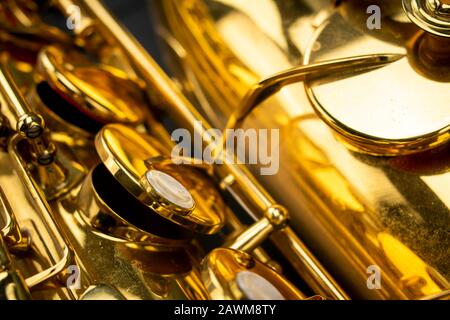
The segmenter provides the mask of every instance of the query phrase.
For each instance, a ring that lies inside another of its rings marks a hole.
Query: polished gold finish
[[[148,87],[155,89],[148,94],[154,98],[154,103],[164,106],[170,116],[184,127],[193,130],[194,121],[200,121],[204,126],[196,129],[200,137],[210,127],[208,123],[187,99],[180,92],[138,42],[123,29],[99,1],[87,1],[85,4],[91,14],[98,19],[99,27],[110,37],[115,39],[130,58]],[[336,282],[290,228],[286,228],[274,240],[277,246],[291,263],[295,264],[310,285],[324,295],[340,299],[346,299],[346,295]],[[245,168],[234,165],[220,167],[217,169],[220,180],[232,174],[236,182],[227,189],[248,209],[252,208],[249,213],[254,218],[262,214],[271,206],[276,204],[268,193]],[[206,134],[206,143],[211,142]]]
[[[100,123],[122,123],[135,125],[143,123],[145,102],[144,97],[138,85],[128,78],[124,72],[113,67],[94,64],[82,55],[72,51],[70,53],[61,48],[50,46],[42,50],[39,54],[37,67],[40,75],[56,90],[69,100],[74,101],[73,105],[82,113]]]
[[[251,252],[259,246],[275,231],[285,228],[288,222],[289,218],[287,210],[280,206],[274,206],[267,209],[264,217],[255,223],[243,232],[228,245],[229,248],[246,252]]]
[[[0,298],[11,299],[212,299],[446,299],[449,291],[448,215],[449,211],[448,126],[449,40],[445,37],[448,10],[446,1],[400,1],[345,1],[251,0],[168,0],[150,2],[160,19],[157,32],[162,36],[170,76],[165,74],[139,42],[119,23],[100,0],[54,0],[47,2],[65,18],[68,30],[57,30],[44,22],[38,2],[10,0],[0,3],[0,14],[6,14],[0,25],[0,149]],[[256,166],[228,163],[199,163],[198,159],[170,155],[174,145],[168,128],[184,128],[208,145],[216,142],[215,156],[233,159],[234,153],[210,135],[208,129],[280,128],[280,171],[273,176],[260,176]],[[382,8],[382,29],[368,29],[366,8],[375,3]],[[373,289],[370,282],[371,270],[381,270],[381,287]],[[310,293],[308,297],[295,286],[301,283]]]
[[[45,236],[52,240],[53,244],[48,253],[50,257],[51,265],[36,273],[31,275],[25,279],[27,286],[31,288],[38,285],[59,274],[70,264],[73,253],[63,233],[52,215],[51,210],[41,188],[28,172],[18,151],[18,145],[23,139],[16,133],[9,141],[8,149],[12,151],[10,154],[10,160],[13,167],[20,180],[26,187],[28,194],[33,200],[39,219],[46,225]]]
[[[164,147],[150,137],[146,137],[130,127],[118,124],[111,124],[103,128],[96,137],[96,143],[97,151],[103,164],[95,167],[88,176],[84,183],[78,196],[78,203],[81,215],[86,223],[102,232],[117,238],[150,245],[167,247],[183,245],[191,238],[191,234],[173,226],[159,218],[153,208],[140,203],[138,199],[143,197],[145,191],[140,185],[139,178],[146,172],[145,159],[164,153]],[[117,206],[108,202],[108,198],[115,199],[122,196],[125,198],[119,202],[131,201],[136,203],[130,213],[125,207],[118,212]],[[114,188],[103,190],[102,185],[114,183],[116,178],[118,185]],[[108,223],[105,228],[101,222],[106,219],[105,214],[114,220],[114,224]],[[128,197],[124,194],[120,191],[131,193]],[[158,234],[159,229],[163,229],[162,234]]]
[[[403,0],[403,5],[408,16],[411,20],[426,31],[438,36],[446,37],[450,37],[450,3],[446,0],[427,0],[423,1],[417,0]]]
[[[157,156],[165,152],[165,148],[152,138],[142,134],[130,127],[115,124],[111,124],[103,128],[97,135],[95,141],[97,151],[100,158],[105,164],[110,172],[123,184],[126,189],[138,198],[145,192],[140,185],[140,178],[144,175],[147,170],[145,163],[146,159]]]
[[[223,225],[225,220],[224,213],[225,204],[213,185],[204,182],[206,176],[184,167],[184,168],[161,166],[147,170],[147,160],[165,154],[165,149],[156,141],[150,137],[144,135],[129,127],[118,124],[112,124],[104,127],[98,134],[96,140],[97,151],[104,164],[109,171],[125,189],[146,205],[148,209],[165,218],[191,230],[209,234],[217,232]],[[181,207],[155,190],[149,183],[147,174],[153,170],[167,176],[185,192],[192,203],[186,207]]]
[[[402,55],[389,54],[379,55],[372,55],[357,57],[352,57],[339,60],[325,61],[320,63],[297,67],[284,71],[265,79],[261,81],[250,89],[245,96],[241,104],[232,116],[226,126],[226,128],[232,128],[241,127],[243,122],[252,110],[271,96],[277,93],[284,87],[291,84],[306,81],[318,81],[323,82],[329,76],[334,80],[338,77],[345,77],[345,71],[354,73],[356,71],[368,71],[385,66],[402,58]]]
[[[308,96],[313,106],[323,120],[356,149],[371,154],[385,156],[392,156],[413,154],[443,145],[448,142],[450,127],[446,98],[437,94],[448,87],[445,72],[448,61],[437,60],[427,63],[418,54],[420,43],[428,37],[424,36],[419,38],[412,38],[405,46],[412,47],[407,55],[408,59],[402,59],[384,68],[364,74],[356,73],[351,77],[333,82],[315,84],[314,81],[307,82],[306,88]],[[312,51],[313,43],[305,54],[305,63],[320,60],[323,55],[329,59],[338,59],[343,58],[320,50]],[[313,42],[318,43],[324,39],[331,30],[335,30],[332,25],[337,22],[332,18],[329,23],[323,25],[323,30],[319,29]],[[432,78],[423,76],[413,67],[420,65],[422,69],[434,70],[438,65],[442,72],[434,72]],[[404,48],[386,43],[380,45],[383,50],[390,50],[394,52],[405,52]],[[433,105],[432,110],[427,110],[422,106],[429,100],[432,95]],[[356,45],[352,50],[355,54],[366,53],[364,46],[360,48]],[[339,46],[338,41],[330,42],[326,50],[331,51],[334,46]],[[354,111],[351,106],[360,105],[364,107]],[[354,85],[361,85],[360,89],[355,93]],[[372,121],[365,121],[369,113]],[[407,94],[403,93],[402,88],[407,89]],[[442,44],[448,46],[448,40]],[[409,60],[416,62],[410,65]],[[401,113],[401,109],[408,110]]]
[[[156,211],[160,210],[162,214],[169,214],[173,213],[184,216],[192,213],[195,208],[195,202],[188,190],[179,182],[171,176],[161,171],[153,169],[149,169],[141,179],[141,184],[147,193],[149,200],[150,198],[151,205]]]
[[[169,250],[174,247],[177,248],[187,244],[192,237],[192,234],[168,223],[161,218],[151,209],[141,204],[138,200],[127,194],[127,190],[119,185],[111,185],[117,183],[104,166],[99,165],[92,169],[86,178],[77,197],[77,205],[79,209],[77,213],[84,224],[90,226],[97,235],[111,241],[124,242],[132,245],[145,246],[154,250]],[[119,204],[127,202],[130,209],[129,211]],[[108,183],[110,188],[103,187]]]
[[[275,299],[279,300],[283,299],[290,300],[303,299],[304,297],[295,287],[284,278],[268,267],[256,260],[249,254],[231,249],[221,248],[213,250],[203,261],[203,267],[202,276],[206,286],[212,298],[217,299],[235,300],[252,298],[240,288],[236,278],[243,272],[249,272],[258,276],[257,280],[248,286],[256,290],[260,290],[259,294],[253,293],[259,299]],[[260,287],[260,282],[266,280],[272,287],[268,287],[272,290],[268,290],[267,285]],[[269,292],[275,289],[275,294]]]
[[[180,184],[180,190],[184,189],[189,193],[178,196],[184,198],[188,205],[182,207],[165,197],[161,198],[161,194],[155,195],[154,188],[150,186],[148,181],[145,177],[141,178],[141,182],[148,194],[142,198],[148,203],[146,198],[150,200],[150,204],[159,214],[180,225],[197,232],[208,234],[216,233],[224,226],[228,213],[224,202],[217,187],[213,184],[203,167],[199,170],[195,165],[176,165],[171,160],[163,162],[164,156],[148,158],[145,162],[149,170],[145,175],[152,171],[161,172],[164,174],[168,174]]]
[[[24,300],[30,298],[30,294],[24,280],[19,272],[15,270],[11,270],[11,258],[8,252],[8,250],[3,240],[3,236],[0,234],[0,300]]]
[[[397,61],[405,56],[398,54],[380,54],[331,60],[309,65],[297,67],[284,71],[262,80],[249,89],[238,108],[230,117],[225,127],[224,132],[228,129],[240,128],[252,110],[269,98],[280,91],[286,86],[294,83],[307,81],[311,86],[311,83],[322,84],[345,78],[345,72],[349,73],[354,76],[356,72],[361,73],[367,72],[376,69]],[[427,138],[428,146],[430,140],[436,145],[435,140],[437,139],[440,143],[445,143],[449,137],[446,128]],[[365,139],[357,133],[348,135],[350,142],[358,145],[363,144],[362,149],[366,146],[360,140]],[[318,108],[318,113],[322,115],[325,121],[329,121],[332,126],[336,122],[331,115],[329,115],[325,109]],[[386,142],[384,140],[379,148],[378,146],[365,147],[367,151],[377,150],[376,147],[382,150],[386,155],[385,146]],[[347,128],[339,129],[339,123],[336,129],[345,135],[348,129]],[[413,149],[417,148],[416,144],[410,143],[405,147]],[[404,146],[403,153],[407,153]],[[374,144],[372,139],[370,145]],[[414,137],[415,142],[418,137]],[[222,145],[226,144],[225,140]],[[405,146],[405,142],[401,142]]]
[[[22,136],[26,138],[29,145],[29,152],[35,167],[34,173],[48,199],[55,199],[65,194],[71,188],[79,182],[84,172],[84,168],[73,160],[61,153],[57,154],[55,144],[50,140],[48,132],[45,127],[45,123],[42,117],[34,113],[14,82],[6,63],[8,56],[4,55],[0,59],[0,93],[8,106],[16,118],[16,129]],[[73,164],[69,169],[64,167],[64,163],[72,160]]]
[[[19,228],[18,224],[10,205],[3,191],[0,186],[0,202],[2,215],[1,216],[2,228],[0,231],[1,236],[5,239],[9,247],[14,251],[26,251],[29,247],[29,240],[26,235],[23,234]]]
[[[299,68],[299,64],[310,64],[349,58],[361,55],[397,54],[406,56],[384,67],[362,73],[352,70],[343,78],[330,76],[323,82],[306,82],[306,96],[302,86],[290,85],[269,98],[244,119],[243,128],[280,128],[282,132],[280,149],[281,167],[277,176],[258,178],[276,200],[288,208],[291,217],[290,225],[307,243],[354,297],[378,299],[412,299],[432,297],[449,289],[448,249],[448,227],[449,197],[445,187],[449,185],[448,164],[448,100],[444,92],[448,92],[448,40],[427,33],[409,20],[400,1],[340,1],[331,6],[329,1],[260,1],[257,6],[253,1],[184,0],[180,1],[165,1],[154,7],[163,13],[164,43],[170,45],[167,53],[173,76],[196,86],[184,85],[185,91],[195,96],[196,107],[217,127],[223,128],[231,116],[240,113],[242,100],[255,84],[284,70]],[[373,264],[381,268],[383,285],[378,291],[367,288],[367,268]],[[381,29],[369,30],[367,8],[375,4],[381,7]],[[214,117],[209,116],[210,105],[216,108]],[[295,246],[294,242],[285,242],[286,247]],[[302,267],[291,261],[298,271]]]

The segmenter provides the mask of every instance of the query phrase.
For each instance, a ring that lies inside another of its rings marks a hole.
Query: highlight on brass
[[[0,299],[87,300],[312,300],[386,299],[433,300],[450,299],[450,1],[440,0],[151,0],[147,1],[97,0],[0,1]],[[230,148],[228,132],[241,132]],[[211,160],[205,161],[203,150],[208,150]],[[273,134],[262,140],[258,132]]]

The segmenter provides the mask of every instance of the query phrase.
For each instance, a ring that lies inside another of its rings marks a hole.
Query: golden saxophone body
[[[0,3],[0,147],[0,299],[16,299],[448,299],[450,291],[450,171],[450,115],[449,102],[450,48],[447,1],[435,1],[181,0],[147,1],[148,14],[153,17],[163,69],[100,0],[58,0],[42,2],[11,0]],[[193,158],[174,159],[173,148],[177,145],[170,133],[181,127],[201,139],[200,147],[214,145],[214,160],[236,156],[225,146],[226,129],[279,129],[279,166],[276,174],[262,175],[261,166],[233,162],[203,163]],[[63,18],[59,29],[42,18],[49,13]],[[210,133],[212,128],[219,129],[219,142]]]

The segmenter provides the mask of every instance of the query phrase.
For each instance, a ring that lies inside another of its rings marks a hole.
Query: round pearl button
[[[249,271],[240,271],[236,276],[236,281],[239,288],[247,299],[252,300],[285,300],[285,299],[276,287],[271,283],[263,277],[256,273]]]
[[[154,190],[159,196],[184,209],[192,209],[195,203],[193,198],[189,191],[179,182],[171,176],[161,171],[157,170],[151,170],[146,173],[146,178],[148,182]]]

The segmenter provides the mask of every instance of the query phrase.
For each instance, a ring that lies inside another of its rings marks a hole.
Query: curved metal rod
[[[25,279],[25,282],[28,287],[31,288],[59,274],[64,271],[69,264],[71,259],[71,253],[69,247],[66,246],[64,249],[63,255],[58,262],[40,272]]]
[[[355,74],[355,72],[363,73],[386,66],[404,57],[404,54],[371,54],[331,60],[295,67],[281,72],[264,79],[254,85],[249,89],[238,107],[230,117],[223,131],[222,140],[216,151],[216,156],[222,156],[226,141],[226,129],[235,129],[241,127],[247,116],[258,106],[267,99],[279,91],[284,87],[290,84],[306,81],[335,81]]]
[[[335,81],[337,75],[341,79],[349,75],[354,75],[356,70],[366,72],[386,66],[404,57],[404,54],[371,54],[339,59],[335,59],[296,67],[281,72],[264,79],[250,88],[247,92],[238,108],[232,115],[228,121],[226,128],[234,128],[241,125],[243,121],[257,106],[289,84],[301,82],[307,80],[312,81],[325,78],[332,76]]]

